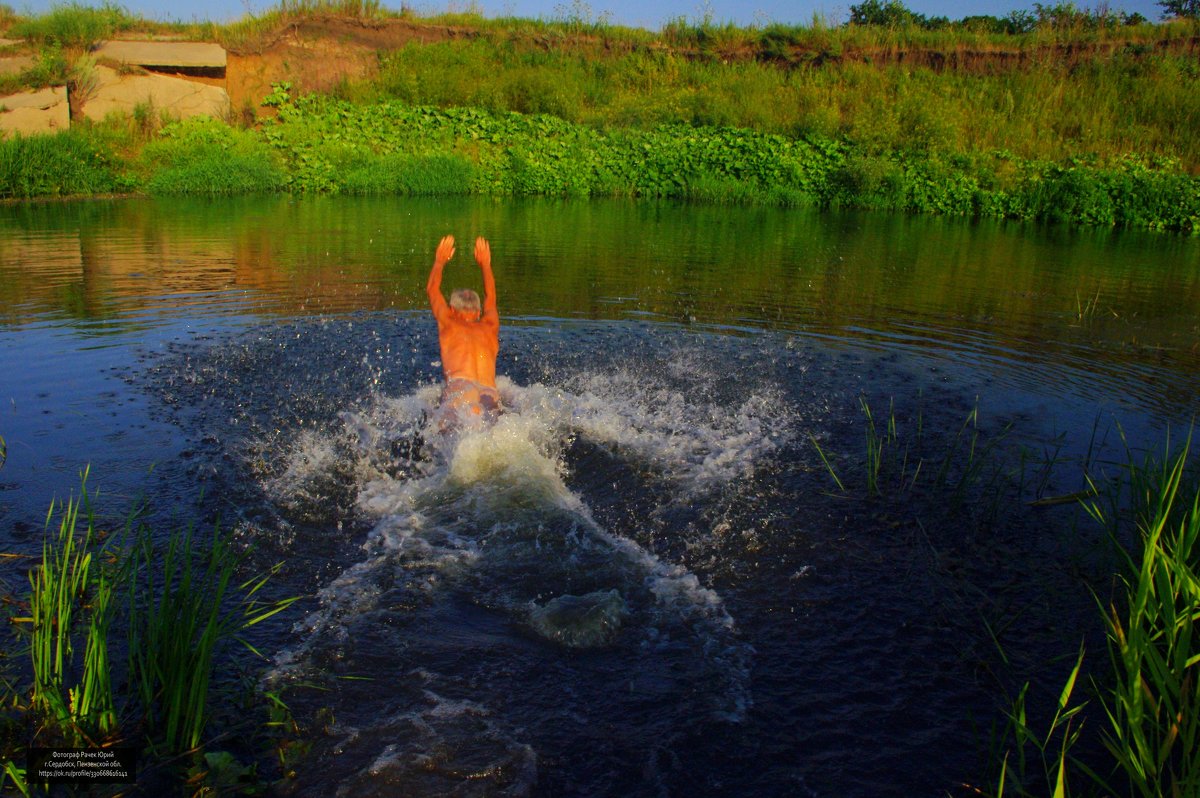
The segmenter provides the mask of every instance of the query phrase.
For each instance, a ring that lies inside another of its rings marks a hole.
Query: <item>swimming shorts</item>
[[[449,380],[443,389],[440,400],[440,407],[444,414],[449,411],[463,420],[475,418],[489,422],[494,421],[503,411],[498,390],[493,387],[484,385],[468,378],[456,377]]]

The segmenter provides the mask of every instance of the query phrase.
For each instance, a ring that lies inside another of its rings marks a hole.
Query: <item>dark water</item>
[[[312,732],[313,749],[277,791],[297,795],[964,795],[987,779],[987,748],[1007,691],[1030,679],[1053,699],[1083,637],[1102,658],[1090,585],[1105,584],[1112,565],[1098,531],[1072,507],[1030,508],[1029,501],[1081,489],[1085,473],[1183,436],[1195,413],[1200,367],[1200,243],[1184,238],[872,215],[627,203],[265,199],[213,203],[132,201],[0,207],[0,431],[9,449],[0,477],[0,547],[22,553],[38,548],[48,502],[77,488],[83,465],[113,512],[144,494],[160,527],[219,518],[259,564],[286,562],[272,589],[307,598],[254,641],[272,656],[261,675]],[[511,411],[494,428],[441,437],[427,428],[439,374],[436,333],[422,295],[434,243],[447,231],[460,238],[446,286],[480,287],[469,253],[474,234],[492,239],[502,316],[501,391]],[[878,497],[866,490],[866,402],[881,430],[892,417],[898,428]],[[11,590],[24,581],[17,563],[1,576]],[[838,491],[821,451],[847,488]]]

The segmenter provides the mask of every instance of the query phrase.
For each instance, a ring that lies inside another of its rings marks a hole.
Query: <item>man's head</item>
[[[452,292],[449,303],[451,308],[470,318],[478,318],[482,311],[481,301],[479,295],[474,291],[470,289],[457,289]]]

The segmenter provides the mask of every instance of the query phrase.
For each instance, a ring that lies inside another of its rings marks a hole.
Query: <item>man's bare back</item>
[[[439,242],[427,284],[427,294],[438,326],[442,363],[446,384],[442,397],[442,405],[456,410],[466,410],[477,415],[493,415],[499,411],[499,397],[496,387],[496,361],[499,345],[499,320],[494,276],[491,267],[490,245],[483,237],[476,238],[474,256],[482,271],[485,297],[481,303],[473,291],[455,291],[451,303],[447,303],[441,292],[442,270],[455,253],[453,236],[447,235]]]

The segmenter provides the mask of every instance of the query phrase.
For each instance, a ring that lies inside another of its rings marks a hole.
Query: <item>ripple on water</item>
[[[922,394],[929,429],[958,430],[976,403],[967,371],[936,370],[893,352],[826,346],[809,338],[767,334],[740,336],[626,322],[507,328],[500,391],[509,412],[491,427],[439,435],[431,421],[439,393],[436,338],[423,318],[365,316],[273,324],[203,349],[179,348],[155,377],[182,418],[201,429],[227,480],[223,500],[242,508],[244,533],[289,563],[289,579],[316,595],[291,634],[273,639],[275,685],[288,688],[296,711],[330,708],[338,723],[317,741],[299,782],[316,791],[512,794],[647,794],[690,786],[696,794],[716,794],[733,781],[767,794],[835,785],[866,796],[904,769],[902,781],[918,791],[940,784],[947,767],[912,765],[921,746],[938,745],[958,769],[971,748],[956,720],[979,701],[980,686],[962,673],[966,660],[946,646],[979,646],[972,614],[954,603],[964,587],[940,571],[958,545],[951,530],[894,527],[872,507],[826,496],[831,481],[811,439],[836,455],[862,446],[860,392]],[[913,409],[896,408],[901,425],[912,422]],[[846,770],[845,761],[868,763],[862,772]]]

